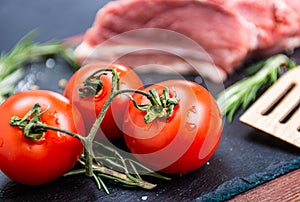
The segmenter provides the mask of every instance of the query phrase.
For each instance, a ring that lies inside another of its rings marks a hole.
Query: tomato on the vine
[[[33,185],[37,185],[50,182],[60,177],[72,168],[76,163],[83,151],[83,145],[80,140],[64,133],[51,130],[35,130],[34,125],[32,130],[29,134],[31,138],[25,136],[24,130],[21,127],[24,127],[29,123],[25,120],[18,120],[20,121],[20,127],[10,124],[11,117],[18,117],[21,119],[37,104],[39,104],[41,113],[38,119],[44,124],[76,133],[82,135],[85,133],[84,125],[80,112],[74,109],[69,100],[59,93],[43,90],[32,90],[17,93],[8,98],[4,103],[0,105],[0,123],[1,127],[0,138],[0,168],[4,174],[13,180],[24,184]],[[28,119],[32,120],[34,116],[30,115]]]
[[[168,87],[170,91],[170,97],[177,97],[178,101],[171,116],[167,118],[157,118],[149,123],[145,123],[144,118],[145,112],[138,109],[132,104],[130,104],[125,114],[123,126],[124,136],[127,145],[129,149],[139,161],[155,170],[159,170],[165,173],[174,174],[184,174],[199,168],[209,160],[216,150],[220,142],[222,130],[222,118],[218,107],[212,95],[203,87],[191,81],[179,80],[166,81],[147,87],[144,91],[148,91],[153,88],[157,89],[158,93],[162,94],[164,88]],[[149,104],[148,97],[140,94],[134,94],[133,98],[137,103],[142,105]]]
[[[64,94],[79,110],[83,116],[87,132],[88,133],[107,100],[111,92],[112,84],[112,73],[104,70],[108,69],[115,69],[119,74],[119,89],[141,89],[143,85],[142,82],[136,73],[128,67],[120,64],[111,64],[99,62],[95,62],[86,65],[80,68],[69,80],[65,89]],[[113,101],[107,111],[98,131],[97,130],[96,140],[103,140],[106,138],[110,140],[115,140],[123,136],[122,129],[122,124],[125,110],[130,100],[126,95],[118,95]],[[86,86],[83,84],[86,83]],[[98,73],[94,73],[98,71]]]

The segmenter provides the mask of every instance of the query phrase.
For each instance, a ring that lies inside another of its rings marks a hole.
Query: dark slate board
[[[288,144],[243,124],[237,120],[242,111],[240,110],[231,125],[225,122],[222,140],[218,149],[214,155],[205,166],[198,170],[183,176],[173,176],[171,181],[163,181],[150,178],[151,182],[158,183],[158,187],[150,191],[139,189],[128,189],[112,183],[107,182],[111,194],[107,195],[97,189],[94,181],[83,176],[69,177],[59,179],[54,182],[41,186],[32,187],[13,182],[0,172],[0,201],[184,201],[222,201],[281,175],[300,167],[300,150]],[[55,38],[60,39],[84,32],[92,23],[95,13],[106,1],[88,0],[41,1],[3,0],[0,7],[0,51],[8,51],[20,38],[33,29],[38,27],[41,31],[37,41],[43,41]],[[73,71],[62,59],[57,59],[54,68],[46,68],[43,62],[26,66],[27,75],[22,81],[31,81],[42,88],[62,92],[56,84],[60,78],[68,79]],[[153,82],[174,78],[169,76],[161,75],[147,75],[141,75],[144,81]],[[244,76],[240,71],[233,74],[225,83],[225,87]],[[41,77],[31,80],[28,76],[36,73],[40,72]],[[299,57],[300,50],[292,55],[296,62]],[[187,79],[199,81],[198,77],[191,75]],[[52,81],[42,78],[51,75]],[[214,88],[214,84],[209,83],[210,87]]]

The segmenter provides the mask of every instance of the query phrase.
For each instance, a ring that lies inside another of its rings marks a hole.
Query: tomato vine
[[[10,124],[11,126],[15,126],[23,130],[25,137],[37,141],[42,137],[45,131],[50,130],[58,131],[72,136],[80,140],[84,146],[84,153],[83,158],[79,162],[86,167],[82,170],[72,171],[66,175],[82,173],[84,171],[86,175],[95,179],[99,188],[104,187],[105,191],[109,193],[107,188],[101,178],[102,177],[109,178],[127,185],[141,187],[145,189],[153,189],[156,185],[145,181],[141,178],[133,164],[138,166],[148,172],[152,171],[141,164],[131,160],[125,160],[117,151],[102,144],[96,143],[104,148],[109,150],[118,156],[122,163],[121,167],[124,169],[124,174],[101,165],[97,163],[97,156],[95,156],[93,149],[93,144],[96,133],[110,105],[115,97],[121,94],[125,94],[130,97],[131,100],[138,109],[146,111],[145,122],[148,123],[152,121],[156,118],[165,118],[171,115],[173,111],[174,105],[178,104],[178,101],[176,97],[170,98],[168,89],[166,88],[161,96],[158,96],[157,90],[153,89],[148,93],[140,90],[130,89],[119,90],[119,81],[118,72],[114,69],[103,69],[100,74],[105,74],[106,71],[112,71],[112,86],[109,98],[103,107],[88,135],[85,137],[75,133],[58,128],[46,125],[39,119],[46,111],[41,111],[41,107],[39,103],[36,103],[30,111],[23,117],[19,117],[15,116],[11,117]],[[93,77],[89,77],[85,84],[85,89],[80,90],[81,96],[89,96],[94,95],[97,91],[101,90],[101,83],[97,80],[93,79]],[[150,104],[142,105],[137,104],[128,93],[139,93],[146,96],[150,100]],[[129,162],[131,167],[134,171],[134,175],[130,174],[125,161]],[[154,176],[168,180],[171,178],[169,178],[155,173]],[[101,173],[96,176],[95,172]]]

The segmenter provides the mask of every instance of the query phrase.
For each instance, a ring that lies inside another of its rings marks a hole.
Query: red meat
[[[109,3],[98,12],[92,27],[86,31],[84,41],[77,47],[75,52],[78,58],[82,60],[92,59],[121,62],[133,67],[137,67],[141,71],[162,71],[178,73],[196,71],[202,75],[216,82],[223,81],[229,73],[241,65],[246,58],[252,55],[265,55],[299,46],[300,21],[297,10],[300,6],[295,0],[266,0],[262,1],[250,0],[133,0],[120,0]]]
[[[226,5],[237,13],[244,17],[247,21],[252,22],[256,27],[258,35],[258,41],[256,49],[257,54],[264,55],[269,55],[284,50],[294,48],[300,45],[299,42],[300,36],[299,38],[300,19],[298,13],[293,9],[300,8],[300,3],[295,3],[300,1],[290,0],[265,0],[261,1],[253,0],[229,0],[231,1],[226,1]]]

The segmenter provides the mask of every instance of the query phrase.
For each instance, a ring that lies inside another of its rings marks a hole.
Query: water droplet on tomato
[[[60,120],[57,118],[56,117],[55,122],[58,126],[60,124]]]
[[[187,122],[185,127],[187,127],[185,128],[189,131],[195,130],[197,126],[195,123]]]
[[[197,109],[195,105],[192,106],[192,107],[187,110],[187,115],[188,117],[192,115],[197,113]]]
[[[54,119],[56,124],[59,125],[60,123],[60,119],[59,121],[58,115],[56,111],[53,112],[49,114],[52,116],[53,116]]]
[[[59,132],[57,132],[57,135],[60,139],[61,137],[61,133]]]

